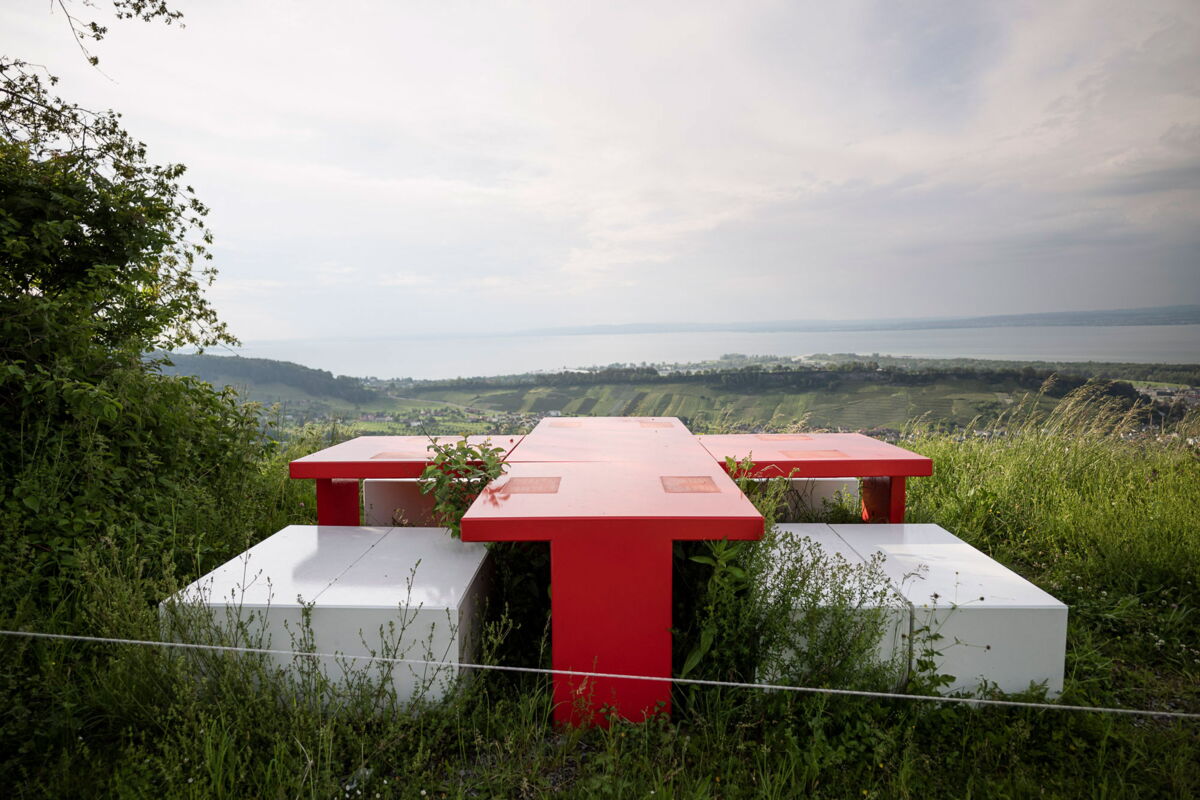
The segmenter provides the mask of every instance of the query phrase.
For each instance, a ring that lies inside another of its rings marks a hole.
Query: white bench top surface
[[[230,605],[291,607],[315,602],[318,608],[393,608],[400,604],[428,609],[456,608],[484,562],[487,546],[453,540],[445,529],[293,525],[279,531],[186,587],[174,599]]]
[[[877,552],[884,556],[883,568],[888,577],[915,606],[934,606],[1033,608],[1064,607],[1062,603],[1029,581],[937,525],[933,524],[861,525],[839,525],[828,526],[865,560]]]

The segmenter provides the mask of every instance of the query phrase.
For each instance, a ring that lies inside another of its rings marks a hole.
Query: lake
[[[712,332],[581,335],[425,336],[390,339],[289,340],[248,342],[234,351],[240,355],[290,361],[340,374],[358,376],[432,378],[507,374],[620,363],[693,362],[714,359],[726,353],[790,356],[833,352],[947,358],[953,357],[1014,360],[1200,363],[1200,325],[1164,325],[1160,326],[1102,326],[1007,327],[886,331],[750,333]],[[230,353],[222,349],[209,351],[216,356]]]

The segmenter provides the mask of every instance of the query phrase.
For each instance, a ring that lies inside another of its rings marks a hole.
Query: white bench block
[[[243,645],[284,650],[300,650],[305,637],[303,622],[305,605],[310,607],[308,650],[354,656],[377,655],[448,663],[446,667],[320,658],[321,668],[335,685],[344,685],[352,676],[391,682],[400,701],[440,699],[451,687],[460,663],[475,661],[480,613],[487,580],[486,545],[453,540],[445,529],[323,526],[289,526],[193,583],[160,605],[160,616],[166,624],[199,613],[201,622],[211,621],[224,640]],[[274,663],[298,676],[301,663],[290,656],[271,656]],[[184,639],[204,638],[206,633],[193,625],[169,634]],[[236,638],[240,626],[252,635],[251,641]]]
[[[876,649],[875,656],[881,664],[898,664],[905,671],[910,663],[909,651],[911,615],[908,605],[893,589],[886,597],[856,597],[851,599],[858,604],[863,613],[881,615],[883,625],[881,638]],[[866,563],[865,559],[852,548],[826,523],[788,523],[774,525],[780,535],[808,538],[827,555],[838,557],[852,567],[860,567]]]
[[[955,678],[944,691],[975,691],[984,681],[1006,692],[1024,691],[1033,683],[1045,685],[1051,696],[1062,691],[1068,607],[1036,586],[937,525],[829,525],[816,523],[776,525],[784,535],[807,536],[827,554],[838,555],[851,564],[866,564],[873,556],[882,556],[882,570],[905,606],[901,611],[888,606],[887,625],[876,654],[882,662],[899,655],[913,670],[925,647],[932,648],[937,672]]]
[[[399,524],[420,527],[435,527],[433,511],[435,502],[433,495],[421,493],[419,481],[415,479],[364,479],[363,484],[363,524],[369,526],[391,526]]]
[[[846,499],[857,506],[859,499],[859,481],[855,478],[791,478],[790,482],[792,490],[797,494],[802,505],[814,512],[821,512],[828,505],[841,505]]]
[[[936,652],[937,673],[955,676],[947,691],[974,690],[985,680],[1006,692],[1026,691],[1032,683],[1045,685],[1052,696],[1062,691],[1068,612],[1066,605],[939,526],[931,524],[902,524],[894,525],[832,525],[832,530],[865,560],[877,552],[884,556],[883,568],[894,585],[912,606],[915,659],[922,648],[922,629],[942,636],[930,644]]]

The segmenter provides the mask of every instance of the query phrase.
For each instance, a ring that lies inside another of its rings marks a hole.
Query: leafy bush
[[[421,491],[434,497],[434,514],[438,524],[448,528],[454,538],[460,538],[462,518],[479,493],[494,479],[503,473],[504,465],[502,459],[505,449],[486,444],[474,445],[465,437],[442,443],[433,438],[428,448],[435,454],[423,471],[420,480]]]
[[[783,478],[760,480],[752,478],[752,463],[727,460],[727,469],[765,518],[765,533],[759,541],[714,541],[677,544],[677,577],[677,624],[681,628],[675,642],[679,676],[721,680],[775,682],[793,685],[826,685],[894,688],[897,678],[888,664],[877,663],[876,649],[883,631],[887,608],[897,602],[878,563],[853,565],[825,552],[811,540],[785,532],[775,524],[790,507],[791,482]]]

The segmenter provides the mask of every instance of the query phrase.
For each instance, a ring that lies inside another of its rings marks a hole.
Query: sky
[[[61,11],[46,2],[9,0],[0,11],[2,52],[45,65],[61,78],[59,94],[90,108],[115,108],[155,161],[187,164],[187,180],[209,207],[217,278],[207,294],[235,334],[247,341],[398,336],[434,330],[475,333],[606,323],[899,318],[1200,304],[1200,4],[1192,0],[1097,2],[721,2],[513,3],[176,0],[184,26],[113,21],[94,70],[84,62]]]

